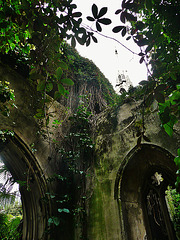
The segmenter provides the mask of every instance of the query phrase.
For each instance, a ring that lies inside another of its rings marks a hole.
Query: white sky
[[[104,38],[95,33],[96,38],[98,39],[98,43],[91,42],[90,46],[87,47],[77,44],[76,48],[80,54],[82,56],[92,60],[109,80],[115,87],[118,72],[119,70],[121,74],[123,70],[126,71],[130,79],[135,87],[141,80],[146,80],[147,76],[147,71],[145,65],[139,63],[139,57],[133,54],[116,42],[110,39]],[[121,7],[121,0],[72,0],[77,6],[76,11],[81,11],[83,15],[83,23],[87,24],[95,29],[96,29],[92,22],[86,20],[86,16],[92,16],[91,10],[91,6],[95,3],[98,7],[99,11],[103,7],[108,7],[108,13],[104,16],[109,18],[114,22],[110,25],[101,25],[103,30],[102,33],[108,36],[113,37],[117,39],[122,43],[135,52],[139,53],[140,51],[136,44],[131,40],[127,41],[125,37],[121,37],[121,33],[116,33],[115,35],[112,31],[112,28],[121,24],[119,19],[119,15],[115,15],[115,11]],[[119,55],[115,54],[115,48],[117,51]]]

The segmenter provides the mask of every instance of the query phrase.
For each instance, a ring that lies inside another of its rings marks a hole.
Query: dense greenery
[[[22,237],[22,229],[18,229],[20,225],[21,219],[21,217],[13,217],[12,215],[8,215],[6,214],[0,213],[0,239],[5,240],[20,240]]]
[[[168,187],[168,189],[166,191],[166,195],[169,207],[169,209],[173,224],[174,224],[174,228],[176,232],[177,237],[179,240],[180,236],[180,194],[178,193],[177,193],[176,189],[172,189],[172,187]]]
[[[6,166],[1,162],[0,169],[0,178],[1,182],[3,179],[3,183],[0,183],[0,239],[4,240],[7,239],[12,239],[16,240],[21,239],[22,235],[22,209],[21,202],[17,200],[16,195],[17,197],[17,192],[13,190],[13,186],[15,182],[12,177]]]

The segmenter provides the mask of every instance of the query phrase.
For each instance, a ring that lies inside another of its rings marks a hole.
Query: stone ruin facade
[[[58,226],[48,234],[45,234],[48,224],[48,219],[57,210],[50,200],[46,203],[41,200],[52,188],[55,193],[62,187],[58,182],[49,183],[47,180],[54,172],[55,167],[52,159],[51,161],[52,149],[47,140],[41,136],[36,134],[39,128],[39,122],[32,117],[36,110],[34,107],[38,95],[31,84],[26,83],[22,76],[19,75],[11,69],[5,66],[1,65],[0,70],[1,79],[8,81],[15,92],[17,109],[15,108],[11,110],[10,117],[0,117],[0,129],[9,129],[15,131],[15,136],[0,145],[1,158],[2,158],[12,174],[15,180],[26,181],[28,178],[30,190],[24,187],[20,187],[23,209],[23,240],[58,239],[67,240],[71,239],[80,240],[127,240],[160,239],[158,236],[164,236],[161,239],[176,239],[168,211],[164,195],[168,185],[174,185],[176,177],[176,166],[173,160],[179,145],[180,140],[177,134],[170,138],[163,130],[160,126],[159,118],[156,112],[149,115],[146,120],[146,134],[151,142],[142,141],[141,146],[137,146],[136,128],[134,124],[136,114],[141,102],[132,102],[124,104],[120,108],[113,112],[108,109],[98,115],[96,124],[95,153],[92,157],[92,161],[86,166],[86,177],[83,184],[86,197],[84,201],[84,214],[83,223],[77,218],[78,227],[72,224],[72,216],[68,217],[64,216],[66,223],[62,233]],[[54,102],[51,108],[55,115],[59,117],[65,113],[65,107],[58,102]],[[37,152],[33,152],[31,146],[34,142]],[[175,127],[177,132],[180,132],[180,127],[177,123]],[[51,129],[56,136],[59,129]],[[153,205],[153,201],[157,203]]]

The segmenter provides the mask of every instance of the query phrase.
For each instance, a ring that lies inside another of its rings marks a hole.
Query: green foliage
[[[49,226],[53,225],[62,229],[63,229],[63,218],[71,218],[79,216],[81,219],[84,213],[84,207],[82,203],[85,199],[84,192],[82,197],[81,194],[81,188],[83,188],[84,180],[86,176],[86,168],[89,164],[89,158],[93,151],[94,145],[91,137],[90,118],[92,114],[91,113],[88,108],[88,96],[80,96],[80,102],[79,106],[74,114],[69,118],[71,126],[63,142],[58,142],[58,140],[54,140],[55,147],[63,162],[63,169],[61,173],[55,174],[50,178],[49,177],[49,182],[56,181],[61,182],[61,189],[60,193],[56,194],[50,193],[46,193],[46,197],[42,200],[46,201],[47,197],[56,204],[57,211],[56,215],[50,217],[48,221]],[[79,193],[81,201],[74,202],[74,198],[76,198]],[[59,120],[54,120],[54,124],[60,124]]]
[[[177,155],[174,160],[178,168],[177,173],[176,171],[177,177],[177,179],[175,184],[177,189],[178,189],[179,193],[180,191],[179,187],[180,189],[180,147],[177,151]]]
[[[62,46],[62,50],[64,53],[64,59],[63,59],[67,64],[69,69],[69,73],[75,84],[75,89],[79,89],[81,85],[87,85],[87,91],[92,88],[94,88],[94,96],[96,91],[98,92],[98,96],[102,95],[102,101],[104,102],[104,99],[108,105],[110,104],[114,104],[116,100],[117,96],[111,84],[110,83],[101,72],[94,63],[86,58],[81,57],[76,50],[71,47],[67,44],[64,43]],[[96,100],[101,105],[100,101],[101,99],[97,99],[97,97],[96,96],[93,100],[95,104]],[[88,93],[83,93],[86,94]]]
[[[20,240],[22,237],[22,233],[18,231],[20,230],[17,228],[19,228],[21,221],[21,217],[13,217],[12,215],[8,215],[1,213],[0,214],[0,239],[5,240]]]
[[[169,208],[170,214],[172,218],[172,220],[176,234],[179,240],[180,236],[180,193],[177,192],[176,189],[172,189],[172,187],[168,187],[168,190],[166,192]]]
[[[0,81],[0,113],[4,115],[5,116],[9,116],[10,110],[9,106],[10,107],[11,107],[15,106],[14,102],[15,98],[14,92],[13,90],[9,88],[9,82],[5,81]]]

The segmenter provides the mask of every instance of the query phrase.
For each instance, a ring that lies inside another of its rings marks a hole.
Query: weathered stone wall
[[[127,103],[115,110],[107,109],[105,112],[99,113],[95,129],[96,134],[95,141],[95,156],[92,157],[91,166],[86,171],[87,176],[85,181],[86,191],[86,217],[83,226],[84,236],[89,240],[124,240],[142,239],[145,233],[145,227],[143,220],[142,206],[138,202],[129,204],[122,201],[121,196],[130,197],[126,191],[126,186],[122,184],[123,172],[128,162],[133,160],[137,153],[142,151],[136,147],[137,141],[137,127],[134,123],[141,119],[140,110],[141,102]],[[52,148],[47,139],[38,134],[40,123],[33,117],[39,105],[40,97],[36,90],[36,87],[27,82],[18,74],[6,66],[0,65],[0,79],[10,82],[10,86],[15,92],[17,108],[11,109],[10,117],[0,117],[0,129],[6,129],[13,130],[17,137],[17,141],[8,143],[6,146],[2,146],[1,151],[10,163],[12,171],[17,171],[17,177],[21,175],[18,171],[18,167],[21,161],[17,159],[23,159],[22,171],[29,171],[35,180],[32,184],[33,192],[28,193],[22,190],[24,196],[25,212],[28,214],[25,217],[27,223],[24,229],[24,239],[33,240],[41,239],[47,226],[47,219],[52,213],[53,209],[52,205],[42,207],[40,201],[42,197],[48,190],[46,179],[53,174],[58,165],[59,156],[57,155],[55,161],[52,161]],[[156,111],[145,118],[146,135],[151,141],[149,144],[151,151],[157,147],[157,151],[162,152],[158,149],[165,149],[171,154],[175,156],[180,141],[177,134],[170,138],[161,128],[159,118]],[[64,235],[58,235],[59,239],[72,239],[73,235],[77,240],[81,239],[82,233],[79,227],[74,235],[69,233],[73,231],[72,226],[64,230]],[[64,118],[65,108],[55,101],[51,106],[51,110],[54,114],[54,119]],[[133,164],[130,173],[133,174],[136,172],[141,175],[146,168],[139,168],[140,165]],[[59,128],[51,128],[52,136],[63,136],[63,131]],[[133,183],[137,178],[130,175],[127,182],[130,187],[135,186]],[[131,239],[128,236],[127,230],[128,224],[133,225],[137,225],[129,231],[131,235]],[[139,197],[138,188],[133,190],[130,196],[135,196]],[[31,212],[27,211],[28,205],[28,199],[33,202]],[[168,158],[172,165],[172,172],[175,173],[175,166],[172,159]],[[37,150],[34,154],[32,152],[31,146],[32,142]],[[18,164],[12,162],[13,154],[16,155],[15,160]],[[156,162],[163,168],[163,161]],[[51,186],[58,190],[62,186]],[[124,218],[123,211],[127,213],[127,219]],[[176,125],[177,132],[180,132],[179,125]],[[120,194],[122,188],[125,195]],[[31,221],[35,219],[36,225]],[[159,152],[156,156],[162,156]],[[142,150],[146,148],[144,144]],[[11,151],[11,154],[7,153]],[[154,160],[153,165],[156,161]]]
[[[39,132],[42,130],[40,121],[36,120],[34,117],[38,108],[41,98],[40,94],[36,91],[36,87],[6,65],[0,64],[0,80],[10,82],[10,87],[14,90],[16,107],[10,109],[10,116],[6,117],[1,114],[0,121],[0,129],[9,130],[14,131],[15,135],[13,138],[8,140],[4,143],[0,143],[0,151],[1,157],[9,168],[14,178],[22,182],[25,181],[28,185],[24,187],[20,187],[21,197],[22,195],[23,212],[24,216],[23,221],[23,239],[30,240],[46,239],[45,232],[47,229],[47,224],[48,218],[54,214],[53,211],[54,206],[48,202],[46,203],[41,200],[46,196],[47,192],[53,191],[53,188],[56,189],[56,183],[50,185],[51,189],[49,189],[47,179],[53,175],[56,167],[50,161],[52,154],[52,146],[50,145],[47,137],[43,137]],[[55,101],[51,106],[50,111],[54,113],[55,119],[63,117],[65,113],[64,107]],[[56,134],[53,127],[51,130],[52,134]]]
[[[127,156],[131,156],[132,148],[133,152],[138,151],[137,144],[137,127],[135,127],[135,122],[141,118],[140,111],[140,106],[141,102],[134,102],[125,104],[118,109],[117,112],[107,112],[100,117],[97,125],[98,135],[96,139],[96,156],[92,187],[92,195],[90,198],[89,203],[88,240],[107,240],[111,239],[115,240],[130,239],[142,239],[143,233],[137,232],[143,230],[144,226],[142,224],[142,229],[137,230],[135,225],[138,224],[133,220],[133,216],[129,215],[127,216],[132,225],[134,224],[134,232],[132,237],[128,238],[124,229],[125,221],[122,216],[122,203],[121,199],[117,200],[119,196],[120,186],[116,181],[118,177],[121,179],[122,176],[118,176],[122,170],[124,163],[128,161]],[[175,156],[180,142],[179,135],[174,135],[173,137],[169,137],[160,126],[159,117],[156,112],[149,115],[145,118],[145,126],[146,130],[145,135],[151,140],[150,144],[161,147],[168,150],[171,154]],[[140,211],[140,221],[143,222],[142,211],[139,206],[134,206],[135,212]],[[137,171],[139,168],[138,164],[132,167],[132,174]],[[171,158],[172,169],[173,175],[175,172],[176,166]],[[129,178],[129,182],[133,187],[134,176],[130,175]],[[177,132],[180,132],[180,127],[176,125]],[[115,115],[117,115],[117,124],[116,119]],[[142,139],[142,144],[145,143]],[[153,152],[153,147],[150,151]],[[157,165],[160,164],[157,160]],[[112,128],[116,126],[114,130]],[[143,174],[140,171],[139,174]],[[135,192],[138,189],[134,189]],[[128,203],[131,205],[134,203]]]

